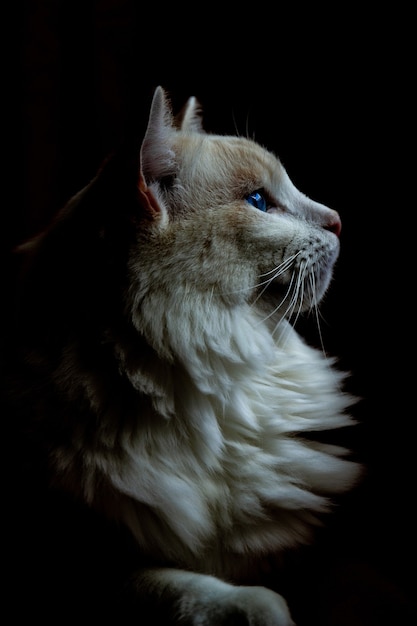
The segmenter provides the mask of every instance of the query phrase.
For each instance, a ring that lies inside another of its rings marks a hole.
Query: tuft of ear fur
[[[177,117],[177,122],[181,130],[185,132],[197,132],[201,133],[205,132],[202,123],[202,108],[196,97],[190,97],[180,113]]]
[[[175,170],[175,155],[171,145],[172,137],[176,130],[170,102],[166,93],[162,87],[158,86],[154,93],[151,105],[148,123],[144,138],[142,143],[140,156],[141,166],[141,173],[148,184],[161,178],[172,175]]]

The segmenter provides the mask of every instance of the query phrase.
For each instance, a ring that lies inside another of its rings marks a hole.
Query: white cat
[[[157,621],[159,615],[169,615],[168,624],[220,626],[241,620],[252,626],[287,626],[293,623],[285,599],[268,588],[239,584],[254,576],[267,555],[310,541],[315,526],[332,506],[331,496],[353,487],[360,471],[345,449],[313,440],[311,433],[352,425],[347,409],[353,401],[343,390],[344,375],[320,352],[306,344],[290,324],[301,314],[317,307],[329,285],[339,250],[340,218],[336,212],[307,198],[295,188],[278,158],[250,139],[204,133],[198,101],[191,97],[180,117],[174,119],[166,92],[159,86],[154,93],[147,130],[135,162],[111,159],[88,186],[72,199],[48,230],[20,248],[26,268],[22,278],[16,317],[15,362],[9,374],[22,415],[44,444],[52,482],[128,528],[151,567],[138,568],[131,584]]]

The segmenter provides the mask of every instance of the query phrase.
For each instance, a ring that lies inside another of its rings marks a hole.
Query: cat
[[[4,348],[6,409],[27,439],[23,466],[41,466],[51,492],[66,495],[116,528],[126,528],[141,557],[125,588],[134,594],[144,624],[163,618],[166,624],[213,626],[242,623],[254,626],[288,626],[294,622],[288,602],[277,592],[254,582],[268,557],[313,541],[315,529],[333,508],[333,498],[355,487],[362,471],[345,447],[324,443],[313,434],[354,425],[349,409],[355,401],[344,389],[345,373],[338,370],[335,360],[309,344],[295,329],[297,317],[317,309],[328,289],[339,254],[341,221],[337,212],[308,198],[294,186],[278,157],[250,138],[209,133],[204,129],[201,104],[192,96],[176,116],[168,92],[159,85],[153,95],[146,131],[135,149],[109,157],[89,184],[74,196],[45,230],[17,248],[16,257],[20,275]]]

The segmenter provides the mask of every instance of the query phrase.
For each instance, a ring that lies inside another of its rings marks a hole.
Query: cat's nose
[[[330,208],[323,204],[307,199],[302,206],[301,210],[307,215],[310,220],[320,227],[333,233],[338,237],[340,236],[342,225],[341,219],[339,213],[335,210]]]
[[[334,233],[338,237],[340,236],[342,225],[341,219],[338,213],[333,210],[329,210],[329,213],[327,217],[326,223],[323,225],[325,229],[330,231]]]

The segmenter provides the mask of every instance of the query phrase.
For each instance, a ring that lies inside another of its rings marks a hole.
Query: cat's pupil
[[[258,190],[246,196],[246,198],[247,202],[256,208],[264,212],[267,210],[267,203],[265,198],[261,191]]]

